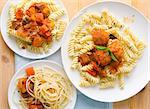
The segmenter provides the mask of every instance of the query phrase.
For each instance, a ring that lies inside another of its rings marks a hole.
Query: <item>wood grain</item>
[[[150,105],[150,82],[141,92],[129,99],[121,102],[114,103],[113,106],[114,109],[149,109]]]
[[[0,109],[8,109],[7,97],[7,93],[8,85],[15,69],[14,68],[14,57],[13,53],[6,45],[3,41],[1,35],[0,36],[0,62],[1,60],[0,67],[0,96]],[[115,103],[113,104],[113,108],[116,109],[149,109],[150,105],[150,84],[148,84],[140,93],[133,97],[127,100],[121,102]],[[62,0],[68,11],[68,12],[70,19],[82,8],[87,5],[96,1],[99,1],[97,0]],[[121,1],[129,4],[134,6],[140,10],[142,12],[148,17],[150,18],[150,9],[149,11],[150,0],[113,0],[116,1]],[[0,0],[0,13],[1,11],[3,6],[6,1],[7,0]],[[103,0],[98,0],[101,1]]]
[[[9,83],[12,76],[14,72],[14,57],[13,53],[6,45],[3,40],[1,36],[1,33],[0,35],[0,109],[8,109],[9,107],[8,108],[7,96],[7,92]],[[1,0],[0,7],[1,7],[0,9],[0,13],[5,2],[5,0]]]
[[[0,109],[8,109],[7,96],[7,91],[10,80],[14,72],[14,57],[13,52],[9,49],[8,48],[4,42],[3,41],[1,35],[0,36],[0,43],[1,41],[0,46]]]
[[[8,109],[7,94],[8,86],[11,78],[14,72],[14,57],[13,53],[6,45],[3,41],[2,36],[1,38],[1,33],[0,35],[0,109]],[[0,9],[0,13],[2,10],[2,8],[5,2],[6,2],[5,0],[1,0],[0,7],[1,7]]]
[[[12,76],[14,72],[14,55],[12,51],[7,47],[2,38],[1,33],[0,35],[0,109],[8,109],[9,107],[8,108],[7,92],[9,83]],[[6,1],[7,0],[1,0],[0,3],[0,12],[2,11],[2,7],[3,7]]]

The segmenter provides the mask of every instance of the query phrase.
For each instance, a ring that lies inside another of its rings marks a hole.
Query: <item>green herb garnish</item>
[[[104,46],[96,46],[96,49],[99,50],[107,50],[108,51],[110,56],[111,56],[112,60],[117,61],[118,61],[116,57],[114,55],[110,50],[110,49]]]
[[[109,54],[114,61],[118,61],[116,57],[114,55],[110,50],[109,48],[108,50]]]
[[[104,46],[96,46],[96,49],[99,50],[106,50],[108,48]]]

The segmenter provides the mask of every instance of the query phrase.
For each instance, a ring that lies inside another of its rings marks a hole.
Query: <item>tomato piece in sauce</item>
[[[35,105],[31,104],[29,105],[29,109],[44,109],[44,107],[43,106],[38,104],[39,105]]]
[[[31,76],[35,74],[33,67],[28,67],[30,68],[25,69],[27,76]]]
[[[51,32],[49,31],[46,32],[44,37],[46,38],[50,36],[51,36]]]
[[[21,20],[22,19],[24,14],[22,10],[20,9],[18,9],[15,15],[16,17],[16,19]]]
[[[86,72],[95,77],[96,75],[97,77],[97,75],[96,71],[90,70]]]
[[[36,12],[35,7],[33,6],[31,7],[30,7],[28,11],[31,13],[29,14],[35,14]]]
[[[44,33],[43,34],[47,32],[49,29],[46,25],[42,25],[40,28],[40,33]]]
[[[35,16],[36,17],[36,21],[42,23],[42,22],[44,19],[44,17],[42,13],[36,13]]]
[[[49,36],[46,41],[49,42],[53,41],[52,40],[52,37],[50,36]]]
[[[107,72],[104,70],[103,70],[99,73],[100,77],[106,77],[107,76]]]
[[[37,47],[41,47],[43,42],[43,41],[42,37],[38,36],[34,38],[32,44],[33,46]]]

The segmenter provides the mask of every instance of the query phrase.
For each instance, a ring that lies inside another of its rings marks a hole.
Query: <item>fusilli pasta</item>
[[[124,77],[131,72],[136,65],[137,61],[141,56],[145,47],[145,43],[140,40],[132,33],[128,27],[127,27],[121,22],[113,16],[106,10],[105,10],[100,14],[101,13],[89,12],[91,13],[86,12],[82,17],[81,20],[77,26],[75,27],[70,35],[72,36],[69,42],[68,47],[68,52],[69,56],[73,59],[71,67],[80,71],[80,75],[82,79],[79,84],[82,87],[87,87],[94,86],[98,83],[100,88],[105,88],[114,87],[116,83],[116,80],[119,80],[119,85],[121,89],[123,89],[125,85]],[[109,57],[105,59],[105,56],[102,60],[98,59],[103,56],[104,51],[108,51],[107,54],[111,56],[111,60],[110,64],[106,65],[105,67],[101,65],[101,60],[105,62],[109,61]],[[104,36],[103,35],[109,36],[107,44],[107,46],[102,46],[106,44],[100,44],[101,40],[105,41],[106,40],[107,42],[107,37],[100,39]],[[112,45],[117,38],[120,47],[120,49],[116,43],[114,45],[115,46],[112,51],[110,45]],[[116,56],[117,51],[119,55],[124,56],[121,58]],[[97,33],[93,33],[95,32],[95,30],[104,30],[102,31],[96,31]],[[101,52],[97,51],[101,49]],[[113,52],[114,49],[114,54],[110,52]],[[117,63],[119,65],[116,67]],[[98,44],[98,48],[97,50],[97,46]],[[116,62],[114,58],[116,58]],[[111,55],[113,54],[114,56]],[[96,76],[99,75],[101,76]]]

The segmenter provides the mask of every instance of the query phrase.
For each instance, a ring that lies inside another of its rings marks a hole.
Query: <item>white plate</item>
[[[50,67],[52,69],[58,72],[63,74],[63,75],[67,76],[63,68],[58,64],[52,61],[40,60],[36,61],[35,61],[27,64],[18,70],[14,75],[10,82],[8,92],[8,100],[10,108],[11,109],[23,109],[21,108],[22,106],[17,102],[19,99],[19,94],[16,88],[17,83],[17,79],[20,77],[24,76],[25,74],[25,69],[29,67],[34,66],[36,67],[45,65]],[[64,109],[74,109],[75,103],[76,103],[77,95],[76,89],[72,86],[72,90],[73,94],[71,100],[68,104]]]
[[[78,71],[76,70],[72,70],[71,67],[71,62],[72,62],[71,58],[69,58],[67,50],[68,46],[68,43],[71,37],[71,33],[72,31],[77,25],[81,20],[81,16],[86,12],[100,12],[104,9],[108,9],[117,19],[122,19],[124,18],[122,17],[135,15],[135,22],[129,26],[138,38],[144,40],[147,44],[150,43],[148,40],[148,20],[139,12],[134,8],[127,5],[119,2],[114,2],[109,1],[105,2],[98,2],[86,7],[79,12],[70,23],[65,32],[63,42],[61,56],[62,54],[62,60],[64,67],[65,70],[69,78],[76,88],[85,95],[92,99],[99,101],[106,102],[115,102],[119,101],[124,100],[136,94],[142,89],[145,87],[148,82],[148,45],[144,52],[142,57],[138,62],[136,68],[132,71],[130,76],[129,77],[125,77],[125,86],[124,90],[122,90],[117,86],[114,88],[104,89],[100,89],[97,87],[84,88],[79,86],[80,76]]]
[[[38,54],[27,51],[29,50],[20,49],[17,45],[16,41],[12,38],[10,38],[7,32],[7,23],[9,16],[8,11],[9,13],[9,8],[12,2],[16,4],[22,0],[8,0],[4,7],[2,11],[1,18],[1,31],[3,38],[5,42],[11,50],[15,52],[17,54],[23,57],[31,59],[39,59],[47,57],[51,55],[57,51],[61,46],[62,39],[58,41],[56,41],[52,43],[52,47],[49,49],[48,53]],[[62,0],[55,0],[55,3],[61,7],[61,8],[65,10],[65,14],[62,18],[67,22],[68,25],[69,19],[66,9],[61,1]]]

